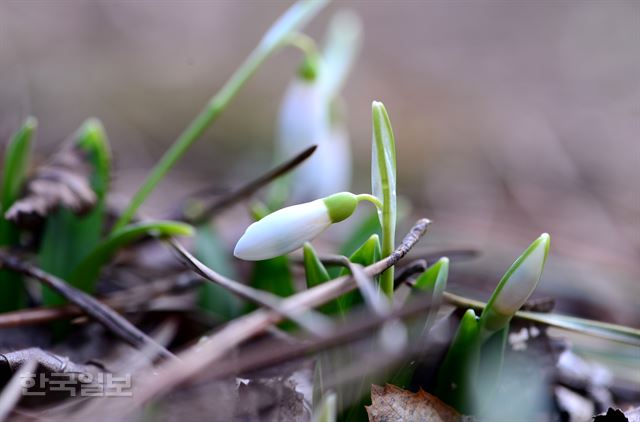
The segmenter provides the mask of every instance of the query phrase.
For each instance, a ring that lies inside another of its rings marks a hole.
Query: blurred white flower
[[[359,45],[360,35],[360,22],[354,15],[344,12],[337,15],[332,21],[328,34],[326,47],[316,62],[317,70],[315,77],[299,73],[288,87],[281,104],[278,123],[276,154],[279,160],[286,159],[313,145],[318,145],[316,152],[291,175],[291,197],[297,201],[327,196],[332,193],[346,190],[350,187],[352,170],[350,142],[343,108],[339,98],[339,92],[350,69]]]
[[[284,208],[266,216],[260,220],[250,225],[238,242],[233,253],[236,257],[246,260],[263,260],[279,256],[290,252],[302,247],[305,242],[312,240],[332,224],[343,220],[348,217],[354,212],[358,202],[356,195],[348,192],[342,192],[320,199]]]

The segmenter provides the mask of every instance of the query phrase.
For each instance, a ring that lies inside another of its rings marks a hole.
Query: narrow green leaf
[[[493,332],[498,331],[507,326],[511,318],[526,301],[535,289],[540,279],[548,254],[550,243],[550,236],[545,233],[537,239],[520,255],[503,276],[488,302],[486,307],[481,316],[480,321],[484,338],[488,338]]]
[[[554,313],[546,313],[523,311],[519,311],[513,316],[519,319],[539,323],[560,329],[578,333],[611,341],[628,344],[634,346],[640,346],[640,329],[614,324]],[[448,303],[458,307],[468,308],[469,307],[479,311],[483,309],[487,306],[484,302],[460,296],[445,291],[444,296]]]
[[[305,273],[307,287],[311,288],[330,280],[330,277],[325,267],[320,260],[311,244],[307,242],[303,248],[303,254]]]
[[[360,246],[349,258],[352,263],[359,264],[366,267],[379,260],[381,256],[380,240],[378,234],[374,234],[369,237],[369,239]],[[340,313],[343,315],[347,314],[355,305],[362,303],[362,298],[359,292],[354,290],[338,298],[337,302]],[[349,275],[350,273],[349,269],[345,268],[340,271],[340,276]]]
[[[395,246],[395,233],[397,217],[396,202],[396,162],[395,141],[389,117],[383,104],[374,100],[372,105],[373,125],[372,148],[372,194],[382,202],[384,208],[377,210],[382,230],[382,255],[386,256],[392,253]],[[389,297],[393,297],[394,277],[394,270],[392,266],[381,275],[381,286],[384,293]]]
[[[304,246],[303,249],[304,264],[307,287],[311,288],[328,281],[332,278],[324,265],[320,260],[311,244],[307,242]],[[320,311],[326,314],[335,314],[338,312],[337,301],[332,301],[318,308]]]
[[[445,257],[441,258],[416,279],[415,288],[431,295],[433,305],[428,313],[423,330],[422,335],[426,335],[435,321],[443,296],[447,284],[449,269],[449,259]]]
[[[251,286],[261,290],[264,290],[282,297],[288,297],[295,293],[295,290],[288,257],[283,255],[278,257],[255,262],[251,279]]]
[[[149,235],[161,238],[180,236],[191,236],[195,233],[193,227],[187,224],[179,222],[159,220],[132,224],[124,227],[111,234],[97,245],[82,261],[73,271],[70,276],[68,281],[73,285],[87,292],[91,292],[95,290],[95,283],[102,267],[111,260],[115,253],[120,249],[144,237]]]
[[[480,326],[474,310],[470,309],[465,312],[448,351],[438,373],[437,386],[437,396],[464,414],[470,414],[474,406],[474,382],[478,372],[480,345]]]
[[[441,301],[447,283],[449,267],[449,259],[445,257],[439,259],[436,263],[432,265],[416,279],[414,287],[424,292],[432,294],[435,301],[437,302]]]
[[[562,329],[608,340],[632,345],[640,347],[640,329],[598,321],[590,320],[576,317],[553,313],[545,313],[522,311],[518,311],[515,316],[518,318],[540,323]]]
[[[432,265],[417,278],[413,287],[422,294],[431,295],[431,300],[432,306],[429,310],[424,320],[422,327],[418,326],[415,333],[410,333],[410,338],[423,338],[428,334],[436,319],[447,283],[449,267],[449,258],[443,257]],[[415,370],[415,364],[412,362],[403,366],[395,373],[391,383],[405,388],[409,383]]]
[[[33,136],[37,127],[37,119],[30,117],[25,120],[22,126],[12,137],[6,147],[5,152],[0,201],[4,216],[4,211],[8,210],[18,197],[26,178],[27,169],[29,161]],[[0,234],[0,241],[4,246],[6,239],[6,234],[3,230]]]
[[[5,219],[4,214],[18,198],[26,177],[33,136],[37,127],[36,118],[30,117],[25,120],[22,126],[11,138],[5,150],[4,165],[0,190],[0,246],[16,246],[19,241],[19,229],[11,222]],[[17,273],[4,270],[0,270],[0,312],[5,312],[23,308],[26,304],[26,295],[22,276]]]
[[[335,393],[328,393],[323,399],[319,406],[314,413],[312,420],[314,422],[335,422],[337,419],[337,397]]]
[[[341,255],[350,256],[364,243],[369,239],[372,234],[377,234],[381,237],[381,229],[379,220],[376,213],[370,213],[365,216],[360,223],[355,226],[353,230],[339,248],[339,252]]]
[[[223,246],[217,233],[214,226],[210,224],[204,224],[196,228],[195,251],[196,257],[203,263],[217,272],[232,279],[237,279],[234,267],[228,259],[229,253]],[[226,289],[214,283],[205,283],[200,287],[199,298],[199,305],[201,309],[216,316],[223,321],[228,321],[240,315],[242,308],[242,302],[238,297],[231,293]]]
[[[98,119],[87,119],[74,135],[73,140],[73,147],[81,150],[85,155],[87,162],[91,167],[90,184],[96,195],[97,201],[93,209],[86,215],[78,216],[66,209],[59,209],[47,218],[38,258],[40,265],[44,270],[69,281],[69,276],[75,267],[98,245],[104,228],[106,199],[110,181],[111,154],[108,140],[103,127]],[[48,288],[43,286],[42,290],[44,304],[49,306],[58,305],[66,302],[60,295]]]
[[[500,383],[504,360],[505,351],[507,343],[510,323],[500,330],[493,333],[480,347],[480,356],[478,368],[478,375],[475,381],[474,386],[480,400],[483,404],[492,402]]]

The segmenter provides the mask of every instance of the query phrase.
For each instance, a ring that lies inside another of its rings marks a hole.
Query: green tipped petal
[[[341,192],[329,196],[323,199],[324,202],[327,207],[329,214],[332,223],[336,223],[344,220],[353,214],[357,206],[358,202],[357,196],[349,192]]]

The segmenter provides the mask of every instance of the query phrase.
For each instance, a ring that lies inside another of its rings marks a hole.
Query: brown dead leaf
[[[593,420],[595,422],[640,422],[640,407],[633,408],[623,411],[619,409],[615,409],[610,407],[607,412],[599,415],[596,415]]]
[[[420,389],[417,393],[413,393],[390,384],[384,386],[372,385],[371,390],[372,405],[366,407],[370,422],[419,421],[446,422],[451,422],[470,421],[471,419],[461,415],[454,409],[444,403],[436,397]]]
[[[45,217],[51,212],[61,206],[68,209],[77,214],[82,214],[89,211],[96,204],[96,196],[90,185],[90,179],[91,169],[82,150],[74,146],[69,146],[56,153],[51,160],[39,168],[34,176],[27,184],[25,197],[15,202],[5,215],[7,219],[19,225],[25,226]]]

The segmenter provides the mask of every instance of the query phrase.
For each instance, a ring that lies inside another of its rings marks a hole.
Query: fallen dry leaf
[[[33,178],[28,182],[25,197],[15,202],[5,215],[6,218],[21,226],[28,226],[38,219],[44,218],[52,211],[62,206],[78,214],[86,213],[95,205],[96,197],[89,180],[91,168],[87,162],[85,154],[82,150],[74,146],[64,148],[53,156],[49,162],[39,168]]]
[[[384,387],[376,385],[372,385],[371,390],[372,405],[366,407],[370,422],[418,421],[449,422],[471,421],[470,418],[459,414],[456,410],[442,402],[440,399],[426,392],[421,389],[416,393],[411,392],[387,383]]]
[[[623,411],[619,409],[615,409],[610,407],[607,412],[599,415],[596,415],[593,420],[595,422],[640,422],[640,407],[633,408]]]

